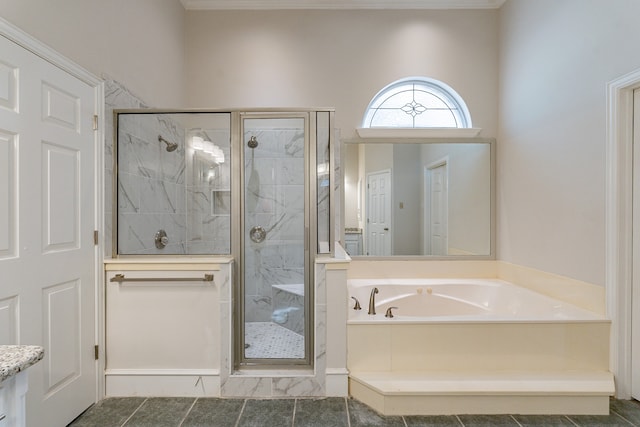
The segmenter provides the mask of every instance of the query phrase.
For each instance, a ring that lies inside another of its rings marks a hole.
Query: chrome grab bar
[[[214,282],[214,274],[204,274],[204,278],[191,277],[183,278],[185,277],[169,278],[165,277],[157,278],[126,278],[124,274],[117,274],[109,280],[113,282],[121,283],[126,281],[129,282],[174,282],[191,281]]]

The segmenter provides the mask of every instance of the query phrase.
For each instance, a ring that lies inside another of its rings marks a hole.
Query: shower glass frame
[[[232,323],[234,327],[232,349],[235,370],[259,368],[298,369],[313,369],[315,361],[315,288],[315,262],[317,258],[333,257],[335,237],[335,195],[334,110],[330,108],[312,108],[294,109],[274,108],[251,109],[114,109],[113,130],[112,253],[113,258],[129,256],[118,252],[118,140],[119,114],[156,114],[160,115],[181,114],[229,114],[230,148],[230,251],[225,254],[145,254],[141,256],[201,257],[232,256],[234,260],[231,274],[233,307]],[[244,157],[243,118],[294,118],[305,117],[305,144],[304,165],[305,187],[304,203],[305,293],[305,351],[304,358],[296,359],[252,358],[244,358],[244,309],[240,305],[244,303],[242,244],[244,237]],[[317,165],[318,158],[326,163],[328,153],[329,190],[322,221],[326,221],[324,234],[320,240],[318,222],[319,210],[318,190],[320,169],[324,168],[325,177],[327,164]],[[319,155],[318,137],[328,146],[327,152]],[[317,124],[327,125],[326,134],[319,134]],[[318,244],[328,239],[328,247]]]
[[[232,198],[239,198],[233,204],[239,207],[239,215],[236,223],[239,230],[235,230],[232,223],[232,247],[238,251],[231,251],[236,261],[236,274],[234,298],[234,367],[236,371],[247,369],[263,369],[277,367],[283,369],[297,369],[314,368],[314,333],[315,323],[314,310],[315,258],[318,254],[317,234],[311,231],[317,229],[316,210],[311,208],[311,201],[316,199],[317,174],[311,174],[312,166],[316,164],[316,120],[315,111],[303,111],[287,110],[267,112],[263,111],[251,112],[247,111],[239,112],[236,120],[231,120],[238,125],[231,132],[241,144],[235,144],[236,149],[233,153],[239,167],[234,175],[241,178],[236,180],[238,188],[232,187]],[[257,119],[304,119],[304,221],[304,358],[247,358],[245,352],[246,322],[245,249],[245,219],[246,209],[244,197],[246,189],[245,162],[245,146],[248,142],[244,140],[245,129],[243,121]],[[234,237],[237,241],[234,245]]]

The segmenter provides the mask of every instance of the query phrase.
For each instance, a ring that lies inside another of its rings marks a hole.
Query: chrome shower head
[[[170,142],[165,139],[160,135],[158,137],[158,141],[163,142],[166,144],[166,149],[168,152],[172,152],[176,150],[178,148],[178,144],[176,143]]]

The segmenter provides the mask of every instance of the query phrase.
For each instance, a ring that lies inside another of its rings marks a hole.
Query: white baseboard
[[[348,388],[349,384],[348,375],[348,369],[327,369],[326,371],[325,384],[326,396],[333,397],[348,397]]]
[[[169,369],[165,370],[159,369],[138,369],[132,370],[119,369],[115,370],[105,370],[105,397],[128,396],[136,396],[173,397],[179,396],[190,397],[220,397],[220,378],[218,370],[183,370]]]

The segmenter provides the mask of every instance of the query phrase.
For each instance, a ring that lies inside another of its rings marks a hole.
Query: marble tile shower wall
[[[185,174],[185,130],[168,116],[160,114],[130,116],[124,114],[120,117],[118,141],[118,172],[119,176],[118,199],[118,249],[120,254],[186,254],[187,228]],[[166,230],[169,243],[163,248],[156,248],[154,237],[158,230]],[[168,141],[179,144],[175,151],[167,151],[164,143],[158,140],[159,135]]]
[[[210,188],[200,187],[187,172],[183,178],[187,182],[186,223],[188,228],[186,237],[187,253],[212,253],[217,254],[228,253],[229,217],[221,213],[230,195],[224,193],[225,186],[218,181]],[[114,136],[113,109],[136,109],[149,107],[139,97],[132,93],[123,85],[109,77],[103,76],[105,93],[104,207],[104,253],[108,256],[112,255],[113,217],[113,150]],[[334,182],[335,194],[335,214],[334,219],[336,239],[339,239],[341,230],[340,215],[341,167],[340,132],[336,129],[333,150],[335,158]],[[297,247],[271,248],[264,251],[264,255],[271,256],[303,259]],[[326,218],[329,207],[325,194],[321,191],[321,202],[318,209],[319,227],[324,227],[319,218]],[[266,180],[271,179],[271,170],[263,172],[260,176]],[[229,159],[228,144],[218,144],[225,152],[225,156]],[[225,138],[228,142],[228,135],[209,135],[213,138]],[[320,229],[319,236],[326,235],[326,230]],[[262,160],[258,160],[255,167],[261,167]],[[302,156],[302,139],[298,148]],[[191,160],[187,156],[187,169]],[[206,217],[209,209],[212,213]],[[259,151],[255,157],[259,159]],[[292,281],[283,281],[282,283],[289,283]],[[247,156],[247,162],[251,157]],[[196,171],[195,167],[190,170]]]
[[[111,237],[114,231],[113,224],[114,205],[113,200],[113,189],[114,167],[113,148],[115,139],[114,134],[115,131],[113,109],[124,109],[147,108],[147,105],[120,83],[107,77],[104,77],[105,103],[105,126],[104,175],[104,231],[105,235],[104,242],[104,252],[106,256],[110,256],[113,252],[113,241]]]
[[[185,146],[186,130],[163,115],[137,116],[134,122],[127,123],[126,116],[121,124],[119,207],[119,236],[120,252],[130,254],[230,254],[230,193],[229,130],[212,130],[207,133],[215,144],[223,149],[227,162],[216,166],[205,156],[199,156]],[[107,79],[105,83],[106,124],[105,137],[105,236],[113,236],[113,179],[114,109],[131,109],[148,108],[146,104],[115,80]],[[167,232],[170,243],[164,250],[155,248],[154,235],[160,228]],[[158,135],[179,144],[179,148],[172,152],[167,152],[164,144],[158,141]],[[104,244],[105,254],[111,255],[113,240],[107,237]]]
[[[245,174],[246,178],[245,213],[245,233],[246,239],[245,260],[245,320],[250,322],[259,321],[272,321],[273,303],[273,285],[304,283],[304,242],[303,238],[304,222],[304,132],[295,130],[282,129],[247,132],[244,141],[255,135],[260,144],[254,149],[245,148]],[[250,229],[255,226],[262,226],[267,232],[267,237],[262,243],[254,243],[248,238]]]
[[[187,157],[187,184],[186,188],[187,218],[187,254],[227,254],[231,253],[230,240],[230,205],[231,201],[230,192],[230,132],[226,130],[207,130],[207,135],[214,144],[221,148],[224,153],[225,161],[219,164],[213,162],[210,157],[199,152],[189,150]]]

